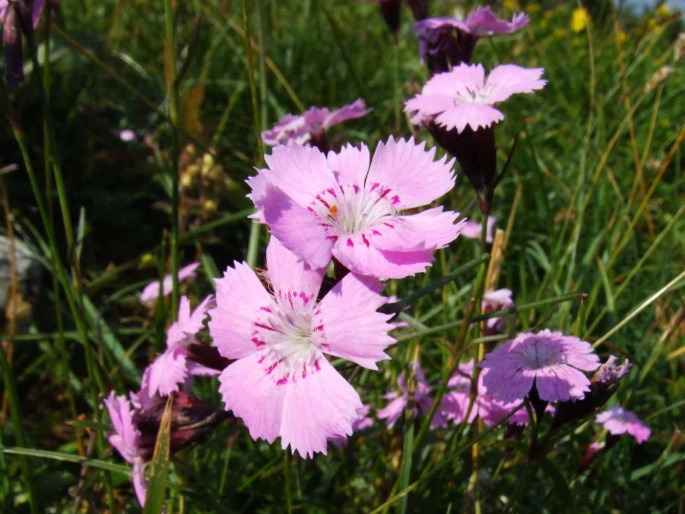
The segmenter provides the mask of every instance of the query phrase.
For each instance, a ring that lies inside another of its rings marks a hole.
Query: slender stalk
[[[33,39],[32,31],[24,31],[30,51],[30,55],[37,78],[35,81],[38,85],[42,102],[43,114],[43,124],[45,140],[46,157],[46,170],[51,166],[55,176],[55,181],[66,238],[68,251],[68,255],[71,256],[74,248],[74,233],[66,193],[60,160],[56,153],[57,147],[48,91],[46,86],[49,82],[49,66],[46,67],[47,71],[40,75],[41,67],[37,57],[37,51]],[[49,45],[46,45],[46,58],[49,59]],[[47,212],[51,218],[51,210]]]
[[[6,308],[7,328],[7,340],[3,342],[2,347],[0,351],[5,351],[8,367],[12,368],[14,344],[16,331],[16,317],[18,312],[19,292],[16,257],[16,247],[13,227],[8,198],[2,177],[0,177],[0,197],[2,200],[4,212],[5,222],[9,244],[10,282],[8,294],[9,300]],[[3,395],[2,402],[2,408],[0,412],[0,426],[4,426],[7,415],[9,399],[9,390],[6,388]]]
[[[256,165],[263,161],[264,149],[261,135],[263,118],[262,118],[259,98],[255,78],[255,71],[251,44],[252,38],[251,25],[250,25],[248,0],[241,0],[243,18],[244,32],[245,36],[243,40],[244,44],[245,60],[251,96],[253,114],[252,118],[254,131],[256,139],[257,150]],[[253,268],[256,264],[259,251],[259,243],[261,231],[261,226],[254,222],[251,227],[246,262]],[[260,56],[260,64],[264,59],[263,47]],[[261,79],[265,80],[263,73]],[[261,30],[261,22],[258,29]]]
[[[415,422],[414,417],[415,406],[416,378],[416,371],[419,361],[419,347],[415,342],[411,350],[413,364],[408,373],[407,382],[408,400],[404,415],[404,436],[402,457],[400,475],[394,489],[406,489],[410,482],[413,454],[415,446],[414,441]],[[401,499],[397,509],[400,514],[406,514],[408,506],[408,495],[404,495]]]
[[[15,138],[19,147],[34,195],[41,220],[47,233],[53,271],[58,276],[76,323],[79,334],[83,343],[88,375],[92,382],[97,384],[98,388],[90,387],[93,406],[97,404],[98,390],[104,394],[106,387],[102,378],[96,367],[92,348],[87,333],[87,328],[81,312],[78,308],[72,284],[69,279],[60,257],[53,226],[51,225],[42,194],[28,150],[26,138],[18,119],[14,113],[4,88],[0,92],[7,110],[6,114],[12,127]],[[97,409],[94,414],[99,417]]]
[[[451,282],[468,271],[479,266],[488,260],[490,256],[485,254],[480,257],[435,280],[401,300],[392,304],[388,305],[388,310],[395,311],[400,311],[416,302],[423,297],[429,294],[435,290]]]
[[[400,59],[399,42],[395,41],[393,45],[394,62],[393,71],[393,83],[394,81],[393,93],[394,113],[395,121],[394,134],[401,134],[401,116],[402,111],[401,92],[400,69]]]
[[[7,360],[4,349],[0,349],[0,361],[5,387],[10,403],[10,415],[14,429],[14,436],[18,447],[25,448],[27,443],[24,434],[24,426],[21,413],[20,402],[13,373]],[[31,468],[28,460],[23,454],[19,458],[30,507],[32,513],[37,514],[39,511],[34,481],[32,478]]]
[[[685,283],[678,283],[685,280],[685,271],[683,271],[668,283],[644,301],[622,320],[594,343],[593,347],[597,347],[603,343],[640,313],[664,294],[672,289],[682,287]]]
[[[486,314],[475,315],[471,318],[471,322],[481,321],[510,314],[517,313],[546,305],[565,302],[585,297],[587,293],[581,292],[572,292],[554,297],[538,300],[519,305],[506,309],[490,312]],[[427,335],[441,332],[448,329],[463,326],[464,319],[455,321],[419,330],[420,331],[402,335],[395,338],[400,342]]]
[[[62,296],[57,275],[52,273],[52,284],[55,301],[55,312],[57,327],[56,347],[61,361],[59,365],[63,367],[60,376],[68,377],[69,361],[69,355],[64,334],[64,323],[62,309]],[[43,123],[44,166],[47,209],[50,223],[54,231],[54,222],[52,218],[53,211],[52,207],[51,164],[55,160],[52,154],[52,143],[50,117],[43,116]],[[50,4],[46,6],[47,12],[44,21],[42,84],[42,90],[45,97],[45,105],[49,109],[45,112],[50,112],[50,83],[51,79],[50,54],[51,49],[50,38],[52,26],[50,12]],[[76,419],[77,415],[75,395],[68,378],[64,383],[72,418]],[[77,446],[80,452],[84,450],[82,435],[82,430],[76,430]]]
[[[283,456],[284,480],[284,484],[286,500],[286,510],[288,514],[292,514],[292,499],[290,471],[290,461],[287,449],[282,452]]]
[[[487,269],[487,261],[482,261],[479,270],[478,275],[474,284],[471,297],[466,307],[463,318],[460,322],[460,331],[451,350],[447,367],[447,373],[441,382],[435,395],[430,410],[425,417],[423,421],[419,432],[416,438],[414,448],[418,448],[429,429],[431,421],[443,397],[447,390],[448,378],[458,369],[459,360],[462,354],[471,323],[479,313]]]
[[[171,316],[173,321],[177,317],[179,301],[179,281],[178,274],[180,265],[179,222],[179,134],[178,130],[179,122],[179,108],[176,60],[176,41],[174,21],[174,9],[171,0],[164,0],[166,81],[167,97],[167,102],[171,132],[171,160],[172,188],[171,236],[172,288],[172,295]]]
[[[80,288],[81,282],[78,270],[74,281],[70,281],[60,258],[51,213],[45,206],[28,151],[28,147],[23,129],[3,86],[2,94],[7,116],[11,124],[24,161],[44,227],[47,233],[53,266],[60,280],[83,342],[89,379],[99,386],[100,392],[104,394],[106,388],[101,375],[98,371],[87,334],[87,329],[83,314]],[[44,86],[45,77],[40,74],[41,67],[37,57],[37,53],[31,30],[25,29],[24,33],[30,50],[30,56],[34,69],[43,109],[44,128],[47,135],[47,146],[54,175],[67,242],[68,252],[72,257],[74,247],[73,230],[59,157],[55,153],[56,148],[55,127],[50,108],[48,95]],[[93,405],[97,405],[98,389],[92,388]],[[95,416],[99,421],[99,410],[95,409]]]

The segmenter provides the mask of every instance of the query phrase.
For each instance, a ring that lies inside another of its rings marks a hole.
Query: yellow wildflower
[[[571,25],[571,30],[576,33],[583,31],[590,22],[590,16],[586,8],[578,8],[573,11]]]

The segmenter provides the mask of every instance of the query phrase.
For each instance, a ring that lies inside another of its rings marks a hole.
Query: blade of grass
[[[171,132],[171,171],[172,185],[171,238],[172,286],[171,317],[172,321],[176,320],[178,314],[179,296],[179,279],[178,274],[180,266],[179,215],[179,89],[177,78],[176,55],[176,34],[174,20],[174,14],[175,10],[171,0],[164,0],[165,47],[165,79],[170,128]]]
[[[143,514],[160,514],[164,511],[170,458],[170,445],[171,415],[174,399],[174,395],[172,392],[167,402],[160,424],[151,465],[151,470],[145,502]]]
[[[8,447],[0,446],[0,453],[46,459],[77,464],[81,465],[86,464],[91,467],[107,471],[119,473],[129,476],[131,475],[131,469],[129,466],[91,458],[83,457],[76,455],[53,451],[43,450],[31,448],[13,447]]]
[[[679,282],[685,279],[685,270],[652,295],[646,299],[632,311],[616,325],[606,333],[593,344],[593,349],[599,346],[627,324],[635,317],[664,294],[671,290],[679,288],[685,284],[679,284]]]
[[[8,399],[10,416],[14,430],[14,435],[16,443],[20,448],[26,448],[27,444],[25,433],[25,427],[22,421],[22,417],[20,403],[13,372],[7,360],[5,353],[4,348],[0,348],[0,361],[5,389]],[[24,484],[28,497],[30,509],[33,514],[37,514],[40,510],[36,494],[36,490],[31,467],[28,460],[24,455],[20,455],[20,462]]]

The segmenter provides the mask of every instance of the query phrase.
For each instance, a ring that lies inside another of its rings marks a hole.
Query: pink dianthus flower
[[[108,437],[110,444],[117,450],[124,460],[133,466],[132,474],[133,484],[139,502],[142,507],[145,502],[147,483],[144,473],[146,464],[143,457],[145,451],[141,444],[141,434],[133,422],[134,411],[130,403],[125,396],[115,396],[114,391],[104,401],[109,413],[115,432]]]
[[[214,300],[212,296],[207,297],[191,314],[190,304],[187,297],[181,296],[179,307],[178,320],[169,327],[167,334],[167,348],[164,353],[160,354],[149,367],[148,384],[149,390],[148,395],[158,394],[167,397],[171,392],[179,390],[179,385],[186,382],[193,375],[213,375],[218,373],[188,360],[187,357],[188,345],[196,341],[195,335],[203,328],[203,321],[209,309],[214,306]]]
[[[492,291],[488,291],[484,293],[481,306],[481,312],[485,314],[512,308],[515,304],[512,298],[512,291],[505,288]],[[501,332],[504,325],[505,319],[499,317],[487,319],[484,325],[484,335],[493,335]]]
[[[141,293],[140,298],[140,302],[150,302],[156,300],[159,296],[159,292],[160,288],[159,281],[154,281],[146,286]],[[194,278],[196,275],[195,271],[200,265],[199,261],[183,267],[179,269],[179,281]],[[172,275],[166,275],[162,281],[162,295],[165,296],[169,295],[172,291],[172,287],[173,283],[172,279]]]
[[[252,188],[251,197],[258,209],[255,217],[269,225],[272,233],[289,249],[313,268],[325,268],[333,256],[351,272],[382,278],[403,278],[424,271],[433,259],[433,251],[446,246],[458,236],[464,222],[454,223],[458,214],[435,207],[416,214],[404,214],[404,211],[425,205],[445,194],[454,186],[453,161],[434,161],[435,150],[425,151],[424,144],[416,145],[412,139],[395,141],[392,137],[387,143],[379,143],[372,161],[365,145],[358,149],[351,146],[344,147],[339,153],[330,152],[327,156],[316,149],[293,145],[276,147],[266,161],[269,167],[247,181]]]
[[[611,434],[618,435],[625,433],[632,435],[640,445],[649,438],[651,431],[633,412],[626,410],[619,406],[613,406],[596,416],[596,422],[603,425]]]
[[[458,370],[450,378],[448,382],[447,391],[441,400],[439,411],[447,420],[451,420],[456,424],[463,423],[467,413],[469,413],[468,424],[472,422],[478,414],[478,409],[477,400],[472,406],[469,412],[469,406],[471,403],[471,386],[472,382],[471,378],[473,371],[473,359],[467,362],[459,364]]]
[[[504,119],[503,114],[492,105],[505,100],[515,93],[530,93],[543,87],[547,81],[540,79],[543,72],[542,68],[527,69],[513,64],[506,64],[495,67],[486,78],[483,65],[460,64],[451,71],[435,75],[425,84],[421,93],[406,102],[405,112],[415,113],[412,118],[413,124],[426,125],[431,122],[447,129],[455,129],[459,134],[469,127],[473,130],[488,127]]]
[[[461,236],[472,239],[476,239],[480,240],[482,232],[482,223],[477,221],[467,220],[461,232]],[[494,239],[494,232],[496,220],[495,216],[488,216],[486,231],[486,243],[491,244]]]
[[[450,379],[448,383],[448,390],[441,402],[440,409],[445,418],[458,424],[463,422],[468,412],[469,414],[467,422],[471,423],[476,417],[480,417],[487,426],[493,426],[517,407],[517,403],[505,404],[496,400],[493,396],[486,394],[483,384],[483,373],[479,375],[478,381],[477,394],[470,411],[469,407],[471,403],[471,388],[473,368],[473,360],[459,364],[459,369]],[[508,424],[527,425],[528,421],[527,411],[519,408],[508,421]]]
[[[243,420],[254,439],[262,438],[271,443],[280,436],[282,446],[307,457],[317,452],[326,453],[326,439],[349,436],[363,406],[357,392],[330,364],[325,355],[344,358],[369,369],[377,369],[376,362],[389,358],[383,350],[396,341],[387,333],[392,327],[388,322],[390,316],[376,311],[387,300],[379,294],[383,287],[377,280],[349,273],[320,300],[316,300],[326,270],[310,268],[273,236],[267,248],[267,276],[270,286],[266,289],[254,271],[245,263],[234,263],[217,281],[217,307],[210,311],[209,329],[214,342],[222,356],[236,360],[220,374],[220,390],[227,409]]]
[[[262,132],[261,136],[264,143],[270,146],[275,146],[293,142],[301,145],[310,144],[318,147],[323,151],[328,151],[328,144],[326,138],[326,133],[331,127],[347,120],[361,118],[372,110],[366,108],[363,99],[359,99],[336,110],[329,110],[328,108],[312,107],[300,115],[289,114],[281,118],[275,126],[266,131]]]
[[[399,374],[396,382],[401,392],[392,391],[384,395],[384,399],[389,401],[387,406],[377,411],[377,417],[380,419],[385,419],[388,428],[392,428],[401,416],[403,415],[408,403],[409,393],[405,383],[405,376],[403,372]],[[433,400],[430,395],[431,388],[426,379],[420,364],[417,363],[415,367],[416,388],[414,392],[414,409],[413,414],[415,418],[420,410],[425,416],[429,413]],[[447,424],[441,410],[436,410],[430,425],[431,428],[442,428]]]
[[[538,333],[521,333],[514,340],[504,343],[488,354],[480,365],[484,369],[483,382],[487,394],[493,395],[499,402],[510,403],[523,400],[535,385],[540,399],[544,401],[564,401],[581,399],[589,389],[590,381],[582,371],[592,371],[598,368],[600,363],[590,344],[577,338],[548,330],[544,330]]]

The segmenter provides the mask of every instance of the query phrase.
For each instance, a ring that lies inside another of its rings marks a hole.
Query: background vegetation
[[[0,127],[0,165],[16,167],[1,176],[6,234],[27,244],[41,269],[28,288],[11,289],[2,334],[3,405],[0,420],[0,512],[136,511],[127,467],[102,437],[112,430],[100,399],[113,388],[119,393],[138,389],[142,370],[164,346],[169,305],[151,309],[137,300],[141,287],[170,270],[174,167],[178,162],[180,263],[202,260],[200,277],[181,288],[196,301],[212,291],[214,277],[236,259],[262,265],[266,234],[250,228],[246,179],[263,160],[258,133],[282,116],[314,105],[336,107],[363,97],[374,112],[334,130],[334,142],[363,141],[371,146],[391,135],[410,136],[413,130],[400,106],[426,82],[407,8],[395,45],[373,2],[190,0],[176,3],[172,20],[163,2],[84,0],[54,6],[36,30],[38,72],[26,54],[26,82],[19,87],[1,86],[3,123]],[[464,428],[430,432],[414,445],[412,420],[389,431],[381,421],[343,447],[305,461],[264,442],[253,442],[239,421],[221,424],[201,444],[173,455],[166,494],[168,512],[350,512],[397,509],[414,512],[504,511],[539,512],[682,512],[685,508],[684,460],[685,366],[684,250],[685,246],[684,95],[682,16],[663,8],[640,15],[610,8],[603,2],[587,2],[591,24],[573,31],[573,7],[565,2],[504,2],[493,7],[502,16],[525,9],[532,22],[518,34],[481,39],[473,58],[490,68],[501,62],[543,67],[549,83],[541,93],[507,102],[497,137],[503,163],[516,135],[520,138],[510,169],[495,195],[494,214],[508,238],[498,285],[513,290],[518,306],[575,292],[587,293],[519,311],[507,321],[506,334],[542,327],[572,333],[594,343],[603,360],[610,354],[630,359],[634,367],[617,393],[619,403],[638,414],[653,431],[650,440],[639,446],[627,436],[585,472],[578,471],[586,446],[602,434],[592,419],[557,444],[544,467],[515,499],[516,486],[526,466],[526,447],[502,438],[503,428],[485,436],[476,454]],[[417,354],[432,385],[446,373],[447,345],[456,338],[476,271],[470,271],[423,300],[405,315],[410,327],[396,332],[399,342],[378,373],[358,372],[350,377],[365,403],[380,409],[383,396]],[[388,285],[400,298],[479,256],[478,242],[461,238],[439,254],[428,274]],[[479,219],[473,192],[464,177],[444,203],[468,217]],[[214,382],[198,380],[193,392],[215,406],[222,405]],[[455,2],[428,0],[431,16],[455,16]],[[167,106],[178,92],[178,130],[173,130],[176,113]]]

